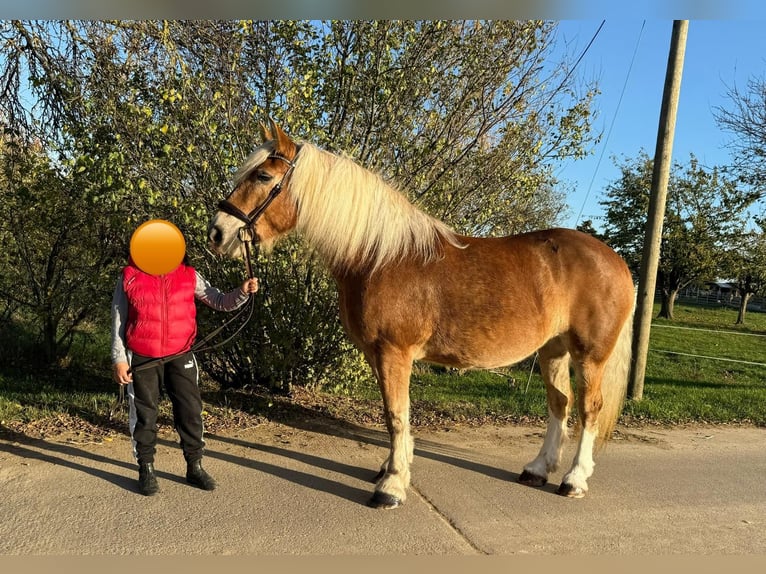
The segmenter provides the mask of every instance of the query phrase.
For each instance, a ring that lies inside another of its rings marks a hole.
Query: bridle
[[[256,222],[281,192],[283,188],[283,184],[291,175],[297,163],[300,146],[298,146],[295,156],[290,160],[283,156],[275,153],[269,155],[266,159],[277,159],[287,163],[289,167],[278,183],[274,185],[264,201],[248,213],[244,212],[228,200],[230,195],[218,203],[218,209],[237,218],[245,224],[238,230],[238,238],[242,244],[245,251],[245,261],[249,278],[253,277],[250,245],[254,244],[257,250],[259,242],[255,229]]]

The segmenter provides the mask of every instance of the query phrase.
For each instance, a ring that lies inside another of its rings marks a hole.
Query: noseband
[[[228,197],[220,201],[218,205],[218,209],[237,218],[245,224],[239,229],[238,238],[245,248],[246,254],[245,259],[248,270],[249,277],[253,277],[250,261],[250,244],[255,243],[257,247],[259,241],[255,232],[255,224],[269,206],[282,190],[283,184],[289,177],[292,173],[296,165],[298,154],[300,151],[300,145],[292,161],[280,155],[276,154],[269,155],[266,159],[278,159],[287,163],[289,167],[281,179],[270,191],[264,202],[249,212],[245,213],[229,201]]]

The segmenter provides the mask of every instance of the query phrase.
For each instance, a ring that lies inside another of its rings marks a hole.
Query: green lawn
[[[688,306],[677,306],[674,322],[655,318],[651,333],[643,400],[629,402],[623,412],[636,417],[669,422],[703,421],[716,423],[735,422],[748,422],[766,426],[766,322],[766,313],[748,313],[745,326],[735,326],[736,310],[724,308],[708,308]],[[729,360],[714,360],[702,357],[715,357]],[[663,351],[685,354],[671,354]]]

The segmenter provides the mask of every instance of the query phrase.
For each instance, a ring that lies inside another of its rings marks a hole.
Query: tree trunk
[[[668,290],[663,288],[661,298],[661,307],[657,318],[665,318],[669,320],[674,320],[674,305],[678,290]]]
[[[53,320],[49,318],[44,318],[43,339],[43,355],[46,365],[52,365],[56,360],[58,353],[56,337],[57,331],[57,326]]]
[[[745,325],[745,318],[748,302],[752,295],[752,293],[747,292],[742,294],[737,319],[735,324],[740,325]]]

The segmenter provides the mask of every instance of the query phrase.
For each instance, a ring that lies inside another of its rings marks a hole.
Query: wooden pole
[[[637,303],[634,324],[633,353],[634,358],[628,386],[628,398],[639,401],[643,396],[643,392],[652,316],[663,221],[665,212],[667,188],[671,164],[671,157],[683,66],[688,26],[688,20],[675,20],[673,26],[658,131],[654,161],[651,193],[644,240],[637,296]]]

